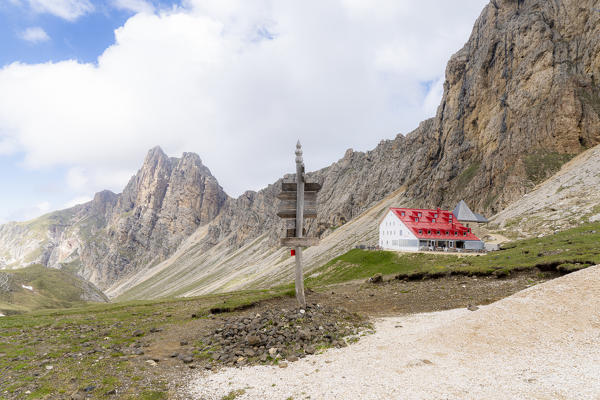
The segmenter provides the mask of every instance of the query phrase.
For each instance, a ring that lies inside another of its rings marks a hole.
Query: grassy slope
[[[133,337],[132,332],[139,328],[146,336],[152,326],[167,329],[188,325],[192,312],[203,319],[210,311],[224,312],[242,308],[259,301],[276,297],[293,295],[292,284],[267,290],[243,291],[202,296],[195,298],[104,304],[64,310],[40,311],[0,318],[0,353],[7,354],[0,358],[0,374],[11,374],[10,380],[0,381],[0,399],[19,397],[26,389],[33,392],[25,398],[40,398],[64,395],[91,385],[96,386],[91,397],[100,398],[109,390],[118,389],[119,398],[167,398],[166,382],[142,361],[133,362],[118,350],[101,360],[97,354],[88,354],[86,343],[101,347],[108,351],[115,346],[127,347],[140,338]],[[364,279],[376,273],[401,275],[414,278],[451,273],[474,274],[508,273],[514,270],[533,268],[560,268],[567,270],[585,267],[591,263],[600,263],[600,248],[596,245],[600,239],[600,223],[587,225],[547,237],[520,241],[509,244],[504,250],[484,256],[464,257],[424,254],[401,254],[390,252],[373,252],[354,250],[329,262],[306,279],[307,285],[314,287],[356,279]],[[55,366],[50,372],[44,369],[45,363]],[[33,373],[42,373],[35,381],[30,380]],[[24,275],[34,275],[35,270],[31,270]]]
[[[24,312],[42,309],[48,309],[65,308],[85,305],[81,298],[85,285],[80,279],[66,272],[37,265],[21,269],[0,271],[10,276],[11,282],[11,293],[0,292],[0,311],[5,313]],[[22,285],[33,287],[33,291],[23,288]]]
[[[568,272],[600,263],[600,223],[585,225],[549,236],[518,241],[505,245],[501,251],[479,256],[461,257],[450,255],[418,254],[375,251],[354,250],[334,259],[314,272],[307,280],[307,285],[318,285],[341,282],[356,279],[365,279],[377,273],[386,275],[395,274],[401,277],[414,278],[433,277],[448,274],[484,275],[491,274],[506,276],[512,271],[529,269],[554,270]]]
[[[174,329],[189,324],[192,314],[199,318],[206,318],[210,311],[223,312],[241,309],[262,300],[290,295],[286,287],[272,290],[248,291],[186,299],[146,301],[94,305],[64,310],[43,310],[0,318],[0,376],[10,377],[4,380],[0,378],[0,399],[23,398],[27,399],[60,398],[87,387],[94,386],[90,394],[91,398],[149,399],[167,399],[167,383],[160,374],[160,368],[148,367],[142,356],[131,360],[118,349],[130,347],[136,341],[148,342],[153,340],[150,328]],[[89,349],[103,348],[103,358]],[[142,330],[143,336],[138,338],[131,334],[136,330]],[[118,397],[104,395],[111,390],[117,390]],[[53,365],[52,371],[46,370],[44,365]],[[38,378],[32,379],[32,374],[38,374]]]

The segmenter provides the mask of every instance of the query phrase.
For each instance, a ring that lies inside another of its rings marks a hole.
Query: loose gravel
[[[595,266],[530,288],[498,302],[473,311],[462,309],[381,319],[375,322],[376,333],[362,338],[358,343],[346,348],[334,349],[290,363],[285,369],[274,365],[224,369],[217,373],[202,372],[195,376],[187,389],[191,399],[220,399],[234,391],[237,399],[501,399],[600,399],[600,266]]]

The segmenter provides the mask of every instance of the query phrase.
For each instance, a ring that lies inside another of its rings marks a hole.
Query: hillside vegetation
[[[42,309],[48,309],[67,308],[84,305],[88,302],[107,302],[108,300],[104,294],[88,282],[80,278],[60,270],[48,268],[40,265],[35,265],[21,269],[0,271],[0,282],[4,282],[0,288],[0,312],[6,315]]]
[[[112,393],[124,398],[160,399],[168,397],[170,374],[182,363],[168,354],[181,351],[180,341],[187,340],[197,349],[192,352],[194,363],[204,362],[206,345],[197,341],[202,332],[221,326],[220,315],[249,308],[247,315],[255,315],[270,307],[288,307],[294,303],[292,283],[268,290],[241,291],[183,299],[89,305],[63,310],[42,310],[0,318],[0,373],[9,379],[0,380],[0,398],[46,398],[50,396],[68,396],[73,393],[87,394],[94,398],[104,398]],[[504,295],[536,282],[535,273],[512,289],[501,285],[519,280],[478,279],[468,283],[469,291],[462,286],[457,290],[460,280],[452,278],[442,282],[440,288],[432,289],[437,280],[420,281],[424,278],[456,274],[467,275],[486,275],[502,277],[518,270],[567,272],[600,263],[600,223],[586,225],[551,236],[508,243],[501,251],[479,256],[464,257],[434,254],[402,254],[393,252],[353,250],[328,262],[306,278],[308,296],[314,301],[357,306],[358,300],[376,302],[365,307],[381,310],[382,305],[396,304],[401,296],[404,305],[412,304],[410,299],[423,304],[434,301],[427,310],[438,309],[434,299],[440,299],[447,306],[464,305],[465,301],[489,302],[502,297],[500,293],[486,287],[501,287]],[[32,286],[33,291],[22,288],[12,296],[24,296],[20,301],[25,305],[13,312],[41,306],[34,296],[43,296],[46,308],[84,304],[68,279],[78,279],[59,271],[36,266],[11,273],[12,286]],[[328,285],[371,277],[377,273],[407,278],[412,282],[393,280],[397,285],[350,285],[356,303],[348,303],[348,293],[336,286],[334,295]],[[420,289],[410,285],[428,285],[432,296],[429,300]],[[157,369],[155,359],[163,366]]]
[[[173,345],[173,351],[180,351],[179,341],[182,336],[195,335],[208,320],[210,313],[220,314],[247,308],[260,301],[289,296],[285,289],[259,291],[247,291],[185,299],[88,305],[76,308],[56,310],[42,310],[0,318],[0,377],[0,399],[13,399],[68,398],[73,393],[92,398],[105,398],[109,395],[122,399],[166,399],[168,382],[161,373],[165,372],[148,364],[144,352],[149,352],[148,345],[160,339],[160,348]],[[76,299],[76,294],[66,287],[65,302]],[[163,331],[169,331],[173,337],[161,337]],[[32,275],[36,269],[29,269]],[[56,277],[61,275],[52,273]]]
[[[387,251],[369,251],[354,249],[332,260],[312,273],[307,280],[307,284],[314,286],[342,282],[357,279],[365,279],[379,273],[386,275],[395,275],[400,279],[417,279],[439,277],[447,275],[494,275],[500,277],[508,276],[514,271],[530,270],[570,272],[600,263],[600,223],[587,224],[549,236],[506,243],[499,251],[477,256],[465,256],[418,253],[399,253]]]

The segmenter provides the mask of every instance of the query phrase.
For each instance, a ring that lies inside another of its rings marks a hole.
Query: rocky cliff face
[[[461,197],[468,198],[477,209],[496,212],[529,191],[535,183],[550,176],[567,157],[559,155],[573,155],[600,143],[600,13],[597,1],[575,0],[493,0],[482,12],[466,45],[452,57],[447,66],[444,95],[429,136],[429,158],[423,183],[415,185],[414,192],[430,199],[431,203],[449,204]]]
[[[157,147],[149,151],[142,167],[130,181],[118,199],[115,208],[109,217],[106,229],[108,251],[102,262],[104,275],[98,279],[105,285],[112,283],[143,265],[151,265],[160,262],[176,249],[180,243],[200,226],[212,221],[225,203],[227,196],[218,183],[196,154],[184,153],[181,159],[167,157],[161,149]]]
[[[105,289],[119,279],[143,266],[155,264],[165,259],[180,243],[200,226],[212,221],[226,202],[227,196],[197,155],[185,152],[181,159],[167,157],[159,147],[149,151],[142,167],[119,195],[106,191],[96,194],[92,201],[61,212],[53,213],[27,223],[10,223],[0,227],[0,251],[4,267],[17,267],[37,263],[52,267],[68,268]]]
[[[443,98],[435,117],[423,122],[415,131],[381,143],[373,150],[365,153],[348,150],[342,159],[328,167],[310,174],[310,178],[324,184],[319,196],[319,217],[308,224],[309,233],[326,237],[394,193],[402,193],[402,205],[452,208],[462,197],[478,212],[492,214],[529,191],[540,181],[550,176],[571,157],[600,142],[600,7],[593,0],[492,0],[482,12],[467,43],[448,62]],[[153,149],[148,155],[141,170],[129,183],[121,195],[103,194],[96,202],[69,211],[68,221],[46,226],[52,245],[42,244],[44,255],[52,248],[49,265],[57,265],[62,260],[79,260],[81,274],[114,295],[153,276],[185,261],[189,271],[211,271],[217,261],[247,247],[258,254],[274,248],[283,228],[275,213],[280,181],[258,192],[248,192],[236,199],[228,198],[195,154],[186,154],[180,159],[167,158],[159,149]],[[0,255],[8,265],[27,249],[38,248],[30,229],[12,225],[0,228]],[[180,283],[188,285],[202,276],[194,272]],[[358,240],[349,231],[345,237],[349,244]],[[331,256],[348,246],[332,246]],[[228,273],[245,266],[233,263]],[[58,247],[62,252],[57,258],[52,256]],[[177,284],[172,285],[170,293],[179,291]],[[222,291],[227,285],[208,287]],[[119,283],[129,277],[127,286]],[[184,240],[185,246],[174,252]]]
[[[571,157],[600,143],[600,10],[597,1],[555,0],[493,0],[481,13],[465,46],[452,57],[447,66],[443,98],[435,117],[422,123],[415,131],[390,141],[384,141],[373,150],[365,153],[349,150],[342,159],[331,166],[310,175],[323,184],[323,190],[319,195],[319,218],[309,225],[314,233],[321,235],[353,218],[393,191],[405,186],[409,198],[418,206],[450,208],[464,197],[474,209],[487,214],[495,213],[533,188],[535,184],[552,175]],[[257,200],[249,206],[256,215],[271,215],[274,208],[260,209],[261,204],[272,204],[273,189],[269,188],[252,196],[255,200],[264,197],[270,201]],[[254,225],[262,232],[263,222]],[[250,228],[237,218],[246,231]]]

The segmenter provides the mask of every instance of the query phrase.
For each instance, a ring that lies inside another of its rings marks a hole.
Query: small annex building
[[[463,226],[456,218],[453,213],[447,210],[435,209],[390,208],[380,224],[379,229],[379,246],[383,249],[401,251],[420,251],[427,250],[450,251],[471,251],[484,249],[484,243],[472,232],[471,228]]]
[[[468,228],[470,223],[476,223],[477,225],[481,224],[485,224],[489,222],[483,215],[473,212],[468,206],[464,200],[461,200],[457,205],[453,211],[454,216],[460,223],[465,224]]]

